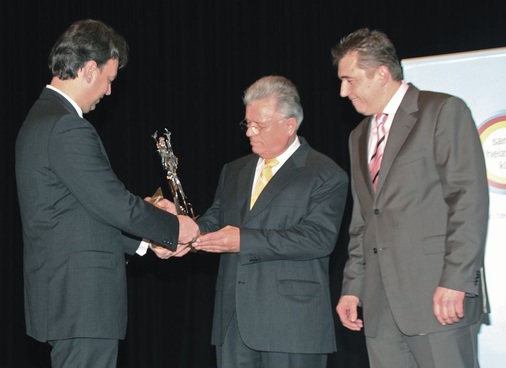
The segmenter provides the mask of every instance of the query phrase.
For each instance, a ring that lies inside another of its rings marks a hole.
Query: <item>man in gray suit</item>
[[[115,368],[117,358],[118,340],[125,338],[127,317],[125,254],[145,253],[148,242],[140,242],[141,237],[160,245],[152,248],[159,257],[181,256],[191,249],[187,245],[198,235],[198,225],[186,216],[176,216],[165,211],[174,210],[166,199],[160,202],[161,209],[130,193],[114,174],[96,130],[82,115],[94,109],[101,98],[111,94],[111,84],[118,72],[127,63],[127,45],[124,39],[112,29],[99,21],[85,20],[74,23],[58,40],[51,51],[49,62],[53,77],[31,109],[21,128],[16,141],[16,175],[24,241],[24,277],[25,315],[27,334],[39,341],[48,342],[52,347],[51,355],[52,367],[72,367]]]
[[[202,231],[211,232],[199,237],[194,247],[199,250],[222,253],[217,280],[212,342],[217,348],[218,368],[322,368],[326,367],[327,354],[336,350],[328,276],[329,256],[335,247],[348,190],[348,175],[332,160],[311,148],[303,138],[296,135],[303,118],[303,112],[296,87],[286,77],[268,76],[258,80],[246,90],[243,100],[246,107],[245,119],[241,123],[250,141],[253,153],[238,159],[224,166],[213,204],[198,222]],[[272,177],[253,204],[257,179],[262,180],[264,163],[275,157]]]
[[[350,229],[349,258],[345,266],[342,294],[337,306],[337,312],[344,326],[355,331],[364,328],[371,367],[420,368],[477,367],[477,336],[483,311],[483,285],[482,272],[488,215],[488,189],[484,157],[476,127],[469,110],[462,100],[446,94],[422,91],[403,81],[402,69],[393,45],[383,32],[361,29],[345,37],[331,50],[341,83],[341,96],[349,98],[357,111],[367,117],[350,134],[351,178],[354,204]],[[356,316],[359,304],[363,306],[363,321]]]

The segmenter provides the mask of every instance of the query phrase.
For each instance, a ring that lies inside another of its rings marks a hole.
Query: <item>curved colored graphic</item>
[[[485,156],[487,168],[487,174],[489,186],[492,191],[504,194],[506,193],[506,112],[491,118],[484,122],[478,129]]]

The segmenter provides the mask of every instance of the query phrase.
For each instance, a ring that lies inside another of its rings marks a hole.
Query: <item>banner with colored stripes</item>
[[[419,89],[448,93],[462,98],[470,108],[479,132],[486,160],[490,199],[490,216],[485,259],[486,278],[491,312],[489,324],[483,325],[479,335],[479,354],[480,366],[488,368],[501,368],[505,367],[506,347],[506,295],[504,284],[506,277],[506,105],[506,48],[491,49],[407,59],[402,60],[405,80],[412,83]]]

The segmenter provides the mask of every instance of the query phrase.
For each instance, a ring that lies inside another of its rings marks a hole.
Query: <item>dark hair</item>
[[[101,68],[111,59],[117,59],[119,63],[119,69],[123,68],[127,63],[128,59],[128,46],[124,38],[114,30],[100,21],[88,19],[75,22],[61,35],[53,47],[49,56],[49,67],[53,76],[56,76],[63,80],[76,78],[78,70],[84,66],[88,61],[92,60],[96,61],[98,67]]]
[[[367,28],[362,28],[341,39],[339,43],[331,50],[333,65],[337,67],[341,59],[347,54],[351,52],[358,52],[358,63],[361,69],[372,69],[383,65],[387,66],[394,80],[399,81],[403,80],[403,72],[395,47],[389,38],[383,32],[376,30],[371,30]]]
[[[290,80],[282,76],[270,75],[261,78],[248,87],[244,94],[243,98],[244,106],[258,100],[271,97],[275,97],[277,102],[277,111],[286,118],[293,117],[297,120],[297,129],[303,121],[303,110],[297,88]]]

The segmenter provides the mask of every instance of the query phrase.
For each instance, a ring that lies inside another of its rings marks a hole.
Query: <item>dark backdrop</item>
[[[131,48],[130,62],[113,84],[111,96],[102,100],[98,108],[86,116],[98,129],[107,149],[115,172],[131,191],[142,196],[150,195],[165,180],[151,134],[167,127],[172,133],[173,148],[180,161],[178,172],[186,193],[198,213],[203,213],[211,203],[222,164],[249,152],[249,144],[236,125],[245,115],[241,99],[243,90],[259,77],[269,74],[281,74],[292,80],[299,88],[306,116],[300,131],[313,147],[327,154],[349,172],[347,140],[350,131],[360,120],[349,102],[339,97],[339,83],[330,58],[330,49],[341,37],[363,26],[385,30],[396,44],[400,59],[506,46],[506,6],[504,0],[372,1],[314,0],[310,1],[180,0],[153,1],[113,0],[74,2],[12,0],[2,6],[0,27],[2,44],[1,63],[7,82],[1,90],[1,145],[4,195],[0,197],[3,246],[0,286],[0,332],[2,336],[0,367],[48,367],[48,347],[27,337],[24,332],[22,282],[22,243],[13,167],[15,137],[27,111],[50,78],[46,58],[55,39],[74,21],[83,18],[96,18],[108,23],[125,36]],[[119,367],[193,367],[198,368],[215,367],[214,349],[209,345],[217,255],[191,254],[181,259],[159,260],[149,253],[144,257],[129,257],[129,324],[127,338],[121,345]],[[329,367],[368,367],[362,334],[348,332],[336,323],[339,352],[330,357]],[[333,303],[337,301],[346,249],[349,206],[341,234],[331,261],[331,279]]]

